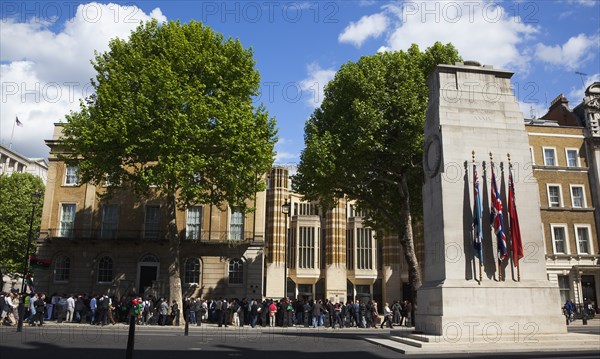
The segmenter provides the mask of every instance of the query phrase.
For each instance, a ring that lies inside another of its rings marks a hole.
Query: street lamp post
[[[282,205],[281,210],[285,217],[284,236],[285,245],[284,246],[284,297],[287,297],[287,278],[288,256],[288,218],[290,213],[291,203],[285,198],[285,203]]]
[[[29,258],[31,239],[32,241],[33,224],[35,213],[36,206],[41,195],[40,193],[36,192],[32,194],[32,211],[31,213],[29,230],[27,240],[26,252],[24,260],[24,271],[22,277],[21,293],[22,297],[19,301],[19,309],[18,307],[19,317],[17,327],[17,333],[22,331],[24,315],[25,314],[24,301],[25,284],[27,275],[29,270]]]

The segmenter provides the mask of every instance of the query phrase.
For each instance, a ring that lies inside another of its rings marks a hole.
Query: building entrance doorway
[[[581,275],[581,282],[584,304],[591,304],[592,310],[596,309],[598,304],[597,300],[596,291],[595,277],[592,275]]]
[[[142,296],[146,290],[152,287],[154,281],[158,280],[159,268],[159,262],[158,258],[154,255],[150,254],[146,254],[139,260],[138,265],[138,291],[140,296]]]

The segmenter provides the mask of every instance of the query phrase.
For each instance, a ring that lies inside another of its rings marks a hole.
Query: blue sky
[[[245,47],[252,47],[261,77],[262,96],[258,99],[277,120],[280,140],[276,147],[278,164],[297,163],[303,147],[303,129],[305,121],[322,100],[322,88],[342,64],[376,52],[406,49],[414,42],[424,49],[437,41],[453,43],[464,58],[515,72],[513,87],[525,117],[542,116],[549,103],[563,92],[573,108],[582,99],[584,87],[600,79],[600,2],[592,0],[532,1],[450,1],[436,2],[414,1],[356,1],[130,1],[126,2],[24,1],[1,1],[0,6],[0,79],[1,85],[0,122],[0,140],[5,146],[10,142],[16,115],[24,126],[14,128],[12,148],[29,157],[47,157],[48,150],[43,141],[52,137],[53,123],[64,120],[64,115],[77,107],[80,98],[90,93],[89,80],[94,74],[89,62],[94,50],[106,51],[109,38],[126,36],[141,21],[156,18],[160,20],[201,21],[228,37],[239,38]]]

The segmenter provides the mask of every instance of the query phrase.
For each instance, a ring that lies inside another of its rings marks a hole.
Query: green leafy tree
[[[168,216],[166,238],[170,244],[169,287],[171,300],[175,299],[182,308],[179,253],[180,241],[176,226],[176,208],[184,209],[193,204],[241,205],[263,186],[261,178],[272,164],[276,139],[275,120],[269,117],[263,106],[255,107],[252,98],[258,94],[260,78],[251,49],[244,49],[238,40],[226,39],[208,27],[193,21],[187,24],[172,22],[160,24],[153,21],[141,25],[132,32],[128,41],[117,39],[111,41],[108,52],[96,55],[93,65],[98,74],[92,84],[96,92],[83,103],[79,112],[69,114],[64,129],[64,161],[78,166],[81,181],[97,185],[105,180],[118,185],[109,190],[130,188],[142,198],[155,192],[165,197]]]
[[[369,211],[369,223],[378,230],[398,236],[408,265],[409,280],[413,290],[413,303],[416,299],[415,290],[421,286],[421,275],[414,244],[413,225],[414,217],[420,218],[422,211],[421,190],[423,175],[422,164],[424,123],[428,97],[426,77],[436,65],[441,63],[452,64],[461,59],[452,44],[437,43],[423,52],[414,44],[406,51],[378,53],[343,65],[325,89],[325,95],[322,105],[312,114],[305,127],[305,148],[302,153],[297,175],[293,183],[296,190],[303,194],[309,199],[320,200],[327,206],[331,206],[340,198],[345,196],[358,202],[359,207]]]
[[[42,208],[42,201],[44,189],[44,185],[41,179],[28,173],[15,173],[8,175],[0,175],[0,267],[6,267],[6,273],[24,273],[25,257],[28,243],[32,238],[28,238],[33,206],[35,202],[32,237],[39,231]],[[41,197],[37,199],[32,198],[34,193],[40,193]],[[34,247],[29,248],[32,253]]]

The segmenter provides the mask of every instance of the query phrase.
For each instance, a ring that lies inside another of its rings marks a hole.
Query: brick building
[[[583,304],[586,300],[597,306],[600,295],[600,244],[598,240],[599,224],[598,180],[599,150],[598,143],[600,136],[597,125],[600,118],[600,83],[595,83],[588,88],[583,102],[572,110],[568,107],[568,102],[562,94],[553,101],[546,115],[538,120],[529,120],[526,129],[528,133],[533,166],[533,174],[538,182],[545,248],[547,272],[550,280],[557,282],[560,289],[562,303],[570,298],[575,304]],[[539,250],[534,247],[528,250]]]

